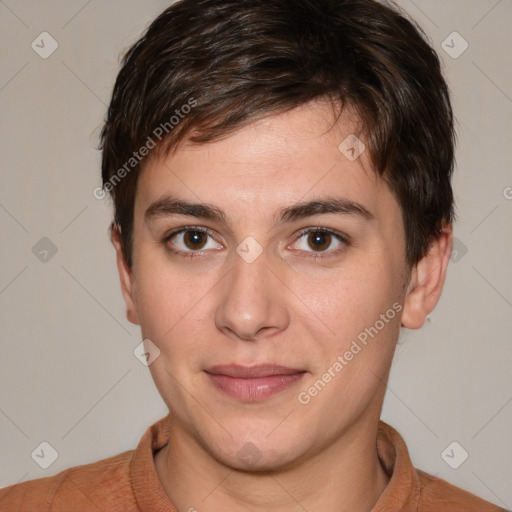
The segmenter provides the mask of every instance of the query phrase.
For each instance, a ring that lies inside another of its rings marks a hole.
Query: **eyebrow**
[[[276,225],[301,219],[320,214],[339,214],[358,217],[364,220],[371,220],[376,217],[363,205],[354,201],[343,198],[329,198],[300,203],[281,209],[278,213]],[[225,212],[217,207],[206,203],[192,203],[169,196],[165,196],[151,204],[146,210],[144,215],[146,222],[158,218],[175,215],[183,215],[213,221],[227,226],[229,224]]]

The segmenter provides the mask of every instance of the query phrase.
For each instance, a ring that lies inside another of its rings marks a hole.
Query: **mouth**
[[[235,365],[218,365],[205,370],[205,372],[216,389],[232,397],[245,402],[259,402],[287,389],[301,380],[307,371],[298,369],[276,365],[241,366]]]

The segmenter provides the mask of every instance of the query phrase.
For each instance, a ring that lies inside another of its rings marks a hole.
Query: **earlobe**
[[[445,225],[439,237],[431,242],[428,253],[413,267],[410,282],[404,302],[404,307],[401,320],[402,326],[411,329],[418,329],[422,327],[428,314],[434,309],[441,295],[452,250],[453,242],[453,231],[451,225]]]
[[[122,293],[126,307],[126,314],[128,321],[138,326],[139,322],[137,313],[133,299],[133,275],[124,258],[120,236],[119,227],[113,227],[111,234],[111,239],[116,251],[116,258]]]

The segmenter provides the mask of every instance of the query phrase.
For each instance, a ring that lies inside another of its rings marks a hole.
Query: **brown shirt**
[[[156,451],[167,443],[169,436],[169,423],[167,415],[148,428],[139,443],[137,448],[100,461],[67,469],[56,475],[20,483],[0,490],[0,512],[99,512],[177,512],[165,493],[156,473],[153,456]],[[412,465],[405,442],[398,432],[380,420],[377,445],[379,457],[390,478],[389,483],[371,512],[505,512],[505,510],[442,480],[415,469]]]

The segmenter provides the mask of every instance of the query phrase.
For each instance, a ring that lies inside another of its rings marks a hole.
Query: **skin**
[[[298,511],[370,511],[390,480],[379,463],[376,448],[377,429],[391,363],[401,325],[410,329],[420,328],[440,297],[452,248],[451,225],[433,242],[427,255],[410,270],[405,263],[405,236],[400,207],[383,181],[372,171],[367,150],[352,163],[338,149],[339,144],[351,133],[360,134],[356,115],[347,107],[335,125],[331,106],[315,101],[290,111],[257,121],[221,140],[197,146],[183,141],[170,155],[149,161],[140,178],[136,194],[132,269],[125,265],[117,232],[112,233],[128,320],[141,326],[143,338],[152,340],[161,354],[149,367],[156,386],[170,411],[170,442],[154,456],[157,474],[167,495],[180,512],[191,510]],[[214,387],[203,370],[216,364],[252,365],[270,362],[307,371],[300,382],[260,402],[245,402],[224,394]],[[274,224],[278,210],[296,203],[336,196],[363,204],[375,217],[370,220],[343,214],[320,214],[278,225]],[[403,308],[306,406],[298,402],[298,394],[312,386],[364,330],[374,324],[396,302]],[[228,225],[193,217],[169,214],[145,221],[147,207],[167,194],[186,201],[213,204],[227,213]],[[338,231],[352,238],[348,246],[328,234],[324,252],[316,248],[312,235],[299,235],[300,229],[317,227]],[[172,230],[189,226],[207,226],[213,234],[192,243],[181,235],[162,241]],[[250,235],[264,250],[251,264],[241,258],[235,249]],[[237,454],[249,442],[256,447],[260,458],[250,467]],[[169,246],[189,254],[196,252],[192,259],[168,252]]]

